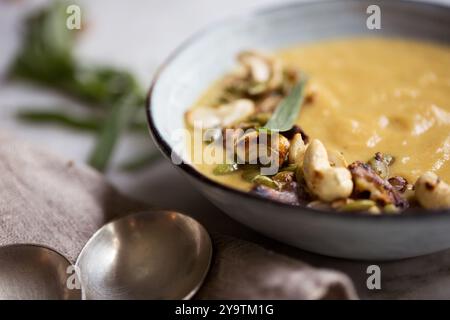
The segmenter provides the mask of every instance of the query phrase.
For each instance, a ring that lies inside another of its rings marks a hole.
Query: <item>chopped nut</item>
[[[352,192],[353,184],[351,174],[347,168],[337,167],[331,167],[326,149],[320,141],[316,139],[314,139],[307,148],[304,158],[303,171],[306,183],[309,189],[320,199],[327,202],[349,197]]]
[[[285,160],[289,149],[289,141],[283,136],[279,134],[254,131],[251,132],[243,135],[235,143],[235,148],[238,159],[243,162],[255,164],[259,162],[264,164],[275,163],[280,167],[281,167]]]
[[[431,172],[426,172],[418,179],[415,185],[415,194],[418,201],[424,208],[431,209],[443,209],[450,208],[450,185],[439,179],[439,178],[435,173]]]
[[[203,107],[193,109],[186,112],[186,120],[191,127],[208,129],[221,126],[222,127],[226,127],[243,120],[253,114],[255,109],[254,104],[251,100],[245,99],[239,99],[231,103],[222,105],[217,108]]]
[[[289,149],[289,163],[292,164],[303,165],[303,161],[306,149],[305,143],[303,141],[302,137],[300,133],[296,133],[298,134],[295,134],[291,141]]]

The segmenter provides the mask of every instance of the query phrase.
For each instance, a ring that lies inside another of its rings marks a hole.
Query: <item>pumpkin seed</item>
[[[239,169],[238,164],[234,163],[230,163],[232,164],[220,164],[216,166],[213,170],[213,174],[216,175],[223,175],[230,174],[238,170]]]
[[[348,203],[339,208],[340,211],[366,211],[375,206],[375,202],[371,200],[365,199],[360,199],[362,200],[357,200]]]
[[[292,182],[294,179],[295,173],[291,171],[282,171],[278,173],[272,178],[275,182],[282,184],[284,184]]]
[[[290,164],[282,168],[283,171],[296,172],[298,166],[296,165],[298,164]]]
[[[246,181],[248,182],[252,182],[255,177],[259,175],[260,175],[260,169],[258,168],[251,168],[244,170],[242,174],[242,178]]]
[[[258,175],[254,177],[252,181],[253,183],[258,184],[264,185],[273,189],[279,189],[278,183],[277,183],[270,178],[266,176],[260,175]]]
[[[381,178],[386,179],[389,175],[389,169],[387,164],[383,161],[381,161],[375,158],[371,158],[368,163],[370,166]]]
[[[397,207],[393,204],[388,204],[384,206],[383,211],[383,212],[392,214],[393,213],[398,213],[400,211],[398,207]]]

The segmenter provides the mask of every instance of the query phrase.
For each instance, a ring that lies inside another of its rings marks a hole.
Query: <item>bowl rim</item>
[[[270,5],[259,9],[251,9],[239,14],[235,14],[208,24],[186,39],[179,45],[172,52],[163,62],[156,71],[147,94],[145,107],[149,131],[156,145],[163,155],[170,160],[172,152],[172,147],[163,139],[158,130],[152,114],[152,98],[159,79],[169,65],[193,43],[211,32],[236,20],[250,19],[279,10],[283,10],[290,7],[300,7],[313,5],[322,5],[325,3],[348,2],[359,2],[359,0],[308,0],[303,2],[296,2],[292,1],[281,4]],[[303,213],[316,214],[324,215],[328,217],[358,218],[381,219],[396,219],[394,220],[409,218],[414,219],[418,218],[449,217],[450,209],[443,209],[431,210],[420,208],[411,208],[399,214],[372,214],[368,212],[346,212],[334,210],[325,210],[303,206],[293,205],[276,201],[266,198],[254,193],[242,191],[221,183],[209,178],[201,173],[193,166],[183,161],[181,164],[175,164],[171,161],[172,165],[180,168],[190,176],[211,187],[226,192],[245,198],[278,208],[301,209]],[[419,0],[377,0],[377,4],[384,3],[393,3],[393,2],[418,6],[433,7],[437,9],[450,10],[450,5],[436,2],[426,2]]]

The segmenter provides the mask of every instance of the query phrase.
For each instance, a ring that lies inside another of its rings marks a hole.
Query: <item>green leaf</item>
[[[76,119],[67,115],[59,114],[32,114],[22,115],[22,118],[30,121],[59,123],[69,127],[87,130],[92,130],[96,129],[99,133],[98,139],[89,161],[94,167],[100,170],[106,169],[120,136],[126,129],[139,126],[139,130],[143,133],[143,126],[136,123],[136,115],[139,108],[144,106],[145,98],[138,83],[130,73],[110,67],[84,66],[77,61],[73,52],[76,30],[69,30],[66,26],[67,15],[66,11],[67,3],[63,1],[54,1],[51,5],[34,14],[27,19],[22,47],[12,65],[10,71],[10,77],[30,81],[57,89],[93,105],[102,107],[103,115],[96,124],[84,119]]]
[[[16,115],[18,119],[28,122],[32,123],[45,124],[55,124],[60,125],[65,127],[82,131],[97,131],[99,128],[99,119],[95,117],[88,116],[84,117],[75,116],[64,112],[53,110],[34,110],[22,109]]]
[[[283,99],[277,107],[275,111],[267,123],[261,129],[265,130],[278,131],[282,132],[291,129],[294,125],[296,121],[301,107],[303,103],[304,97],[304,91],[307,79],[302,79],[294,86],[288,96]]]
[[[106,170],[117,143],[121,135],[126,129],[133,118],[137,107],[134,103],[134,96],[130,96],[112,106],[110,112],[104,122],[101,129],[95,146],[88,161],[89,164],[100,171],[104,171]]]
[[[67,6],[64,2],[58,1],[54,1],[50,6],[32,15],[26,21],[26,26],[21,49],[12,65],[10,72],[11,76],[35,81],[42,84],[59,86],[72,77],[75,70],[75,62],[72,51],[74,43],[76,31],[70,30],[66,27],[66,23],[67,15],[65,11]]]

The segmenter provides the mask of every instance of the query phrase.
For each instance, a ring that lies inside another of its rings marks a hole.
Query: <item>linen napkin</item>
[[[87,166],[67,160],[42,149],[0,133],[0,245],[23,243],[32,243],[48,246],[56,250],[74,262],[85,244],[95,231],[108,221],[130,213],[143,210],[149,206],[122,195],[99,173]],[[355,299],[356,295],[351,281],[343,274],[335,271],[314,268],[302,262],[267,250],[258,245],[226,236],[215,234],[212,236],[214,247],[214,256],[212,266],[203,286],[196,295],[195,299]]]

